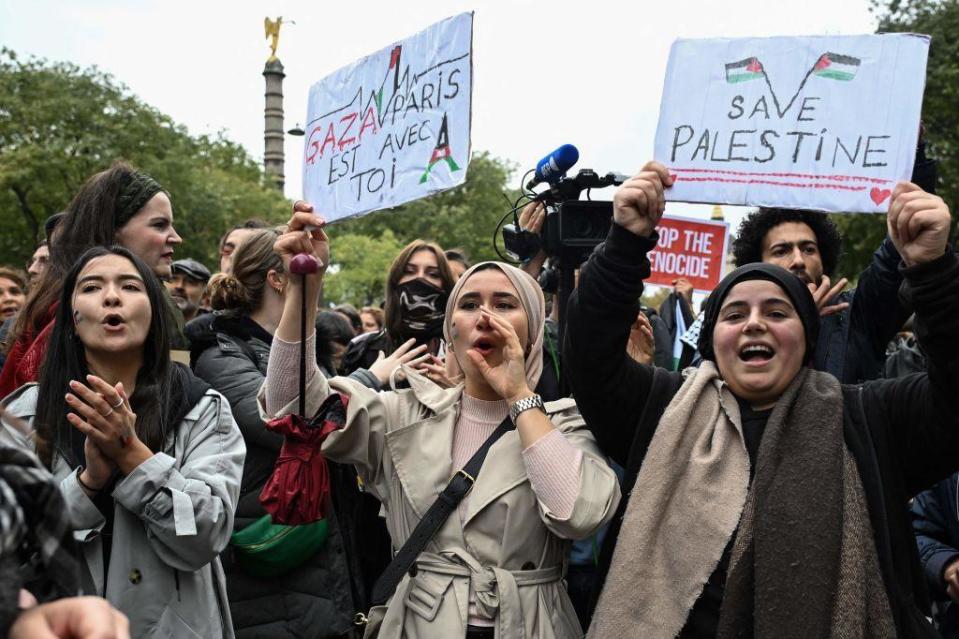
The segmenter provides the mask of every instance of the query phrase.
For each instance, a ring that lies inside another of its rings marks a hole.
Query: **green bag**
[[[315,554],[323,546],[328,534],[328,524],[326,518],[310,524],[291,526],[273,523],[271,516],[267,514],[231,536],[236,561],[244,571],[255,577],[271,578],[281,576],[293,570]]]

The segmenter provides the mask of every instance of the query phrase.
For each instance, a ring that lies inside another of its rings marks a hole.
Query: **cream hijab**
[[[447,303],[443,327],[444,338],[447,344],[447,374],[452,380],[463,375],[459,359],[460,355],[452,349],[452,316],[466,282],[477,271],[495,269],[503,273],[517,291],[519,299],[528,318],[528,331],[529,341],[525,362],[526,377],[530,390],[536,388],[544,366],[543,352],[545,314],[545,302],[543,294],[537,282],[527,273],[513,266],[499,262],[489,261],[476,264],[465,272],[459,279],[452,290]]]

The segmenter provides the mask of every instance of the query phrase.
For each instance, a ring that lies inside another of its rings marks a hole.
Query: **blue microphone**
[[[540,160],[536,165],[534,177],[525,185],[528,191],[544,181],[554,185],[579,159],[579,153],[576,147],[570,144],[564,144]]]

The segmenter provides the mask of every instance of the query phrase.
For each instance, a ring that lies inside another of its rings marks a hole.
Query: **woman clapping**
[[[226,399],[169,358],[169,314],[165,312],[163,287],[148,266],[126,249],[98,247],[85,252],[65,277],[40,382],[23,386],[5,400],[5,411],[30,423],[35,430],[29,439],[6,423],[0,434],[5,443],[34,448],[55,476],[70,508],[74,538],[80,542],[83,556],[82,590],[105,597],[129,618],[132,636],[233,637],[222,571],[218,556],[229,540],[246,450]]]

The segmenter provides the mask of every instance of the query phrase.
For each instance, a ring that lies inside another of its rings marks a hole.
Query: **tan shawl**
[[[843,440],[841,389],[836,379],[824,373],[802,369],[773,409],[765,430],[750,491],[749,467],[736,400],[720,378],[714,363],[707,361],[697,370],[687,372],[687,379],[662,416],[629,499],[609,574],[588,634],[590,638],[619,639],[626,636],[671,639],[683,629],[691,609],[737,528],[718,628],[718,637],[747,636],[786,638],[825,637],[884,637],[894,635],[892,616],[881,577],[861,481]]]

